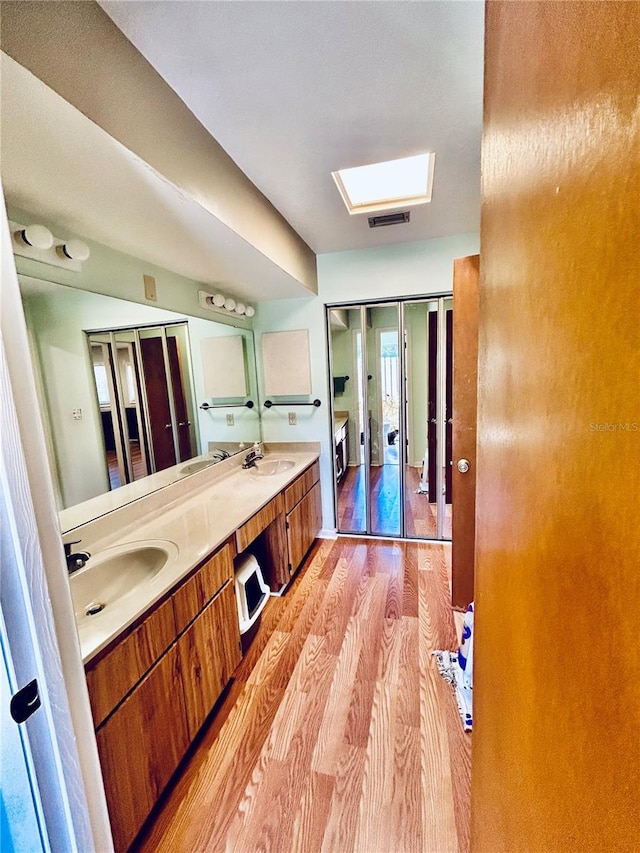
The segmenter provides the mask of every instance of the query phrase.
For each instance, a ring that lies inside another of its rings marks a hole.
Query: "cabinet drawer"
[[[191,620],[202,610],[205,605],[233,575],[233,552],[231,544],[226,544],[212,557],[172,596],[175,616],[176,632],[181,633]]]
[[[177,642],[183,676],[184,694],[187,716],[189,737],[193,739],[229,680],[241,658],[237,610],[233,583],[228,583],[187,630]]]
[[[171,600],[167,600],[160,606],[110,652],[93,666],[89,665],[86,675],[94,723],[97,727],[151,667],[175,638],[176,633]]]
[[[109,719],[98,731],[96,736],[116,851],[126,851],[154,805],[186,751],[189,742],[188,738],[177,646],[174,645]]]
[[[238,553],[242,553],[247,547],[283,510],[283,503],[282,496],[278,495],[236,531],[236,544]]]
[[[320,478],[319,471],[319,463],[317,460],[308,468],[286,489],[284,495],[286,513],[290,512],[293,508]]]

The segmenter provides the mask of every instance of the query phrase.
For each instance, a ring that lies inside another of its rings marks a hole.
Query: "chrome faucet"
[[[252,448],[248,453],[242,465],[242,469],[247,469],[253,467],[255,467],[256,461],[264,458],[264,455],[260,449]]]
[[[224,460],[230,457],[230,453],[223,449],[219,448],[215,448],[210,454],[210,458],[220,461]]]
[[[77,540],[69,543],[63,543],[64,547],[68,573],[72,574],[85,566],[91,555],[89,552],[80,551],[76,552],[72,552],[73,545],[79,544],[81,540]]]

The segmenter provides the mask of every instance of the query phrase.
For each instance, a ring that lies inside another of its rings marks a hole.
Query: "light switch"
[[[234,426],[235,422],[234,414],[230,413],[229,412],[226,416],[226,420],[227,426]]]
[[[297,416],[295,412],[289,412],[288,415],[288,421],[289,425],[297,425]]]
[[[143,276],[144,282],[145,298],[151,301],[157,301],[156,285],[156,281],[154,277],[146,274]]]

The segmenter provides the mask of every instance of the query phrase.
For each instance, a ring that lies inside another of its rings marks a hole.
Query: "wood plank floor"
[[[166,794],[135,847],[143,853],[193,853],[197,851],[340,853],[383,853],[468,851],[469,843],[470,736],[463,733],[453,694],[437,673],[431,652],[436,648],[456,648],[457,641],[450,601],[450,548],[446,545],[376,540],[342,539],[318,542],[284,598],[272,598],[264,612],[261,628],[238,670],[220,710],[208,723],[172,789]]]
[[[371,508],[372,533],[389,536],[400,536],[399,471],[397,464],[387,464],[380,466],[372,466],[370,470]],[[437,534],[437,506],[429,502],[426,493],[418,493],[421,469],[406,465],[404,478],[406,535],[411,538],[435,538]],[[338,487],[338,521],[340,530],[353,533],[366,531],[366,521],[364,466],[350,466]],[[446,504],[443,533],[445,539],[451,539],[452,506]]]

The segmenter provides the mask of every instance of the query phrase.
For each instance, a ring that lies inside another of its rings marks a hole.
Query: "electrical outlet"
[[[72,416],[74,420],[82,420],[83,415],[82,413],[82,409],[80,408],[76,408],[72,410]]]
[[[289,412],[288,415],[288,423],[293,426],[297,425],[297,416],[295,412]]]
[[[235,422],[234,414],[230,413],[229,412],[226,416],[226,424],[231,427],[234,426]]]

